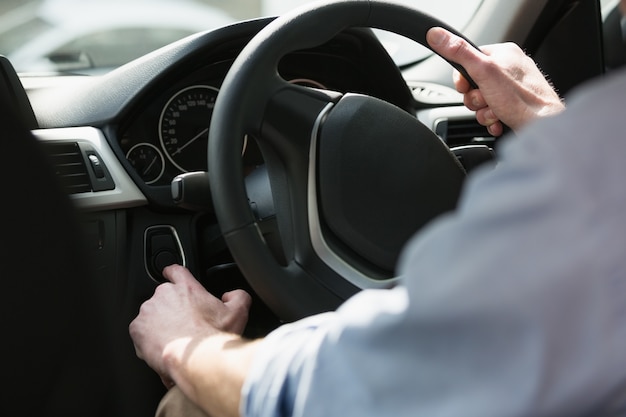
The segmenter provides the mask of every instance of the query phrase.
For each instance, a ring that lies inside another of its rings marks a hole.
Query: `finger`
[[[426,38],[428,43],[433,50],[444,58],[450,61],[461,65],[471,74],[475,64],[481,62],[484,54],[462,38],[440,27],[433,27],[427,33]]]
[[[476,119],[481,125],[486,126],[488,131],[492,136],[497,137],[502,136],[504,129],[502,123],[495,115],[491,109],[487,108],[476,111]]]
[[[479,123],[484,126],[490,126],[495,123],[499,121],[499,119],[493,112],[490,108],[486,107],[487,108],[480,109],[476,111],[476,118]]]
[[[453,80],[456,90],[460,93],[465,94],[471,90],[471,86],[469,82],[459,71],[455,70],[453,72]]]
[[[128,330],[132,340],[136,356],[140,359],[144,359],[143,356],[142,352],[139,345],[137,341],[140,337],[139,330],[138,331],[139,324],[137,323],[138,319],[136,317],[129,325]]]
[[[195,280],[195,279],[188,269],[182,266],[177,264],[173,264],[168,266],[163,269],[162,273],[164,278],[173,283],[179,283],[185,280],[190,279]]]
[[[492,136],[497,137],[502,136],[504,132],[504,127],[502,123],[498,121],[498,122],[495,123],[487,127],[487,128],[489,132]]]
[[[135,351],[135,355],[140,359],[144,360],[144,358],[141,350],[138,346],[138,345],[133,342],[133,346]],[[131,333],[131,339],[132,337],[132,331]]]
[[[176,385],[175,382],[168,377],[163,375],[159,375],[161,380],[163,384],[168,390],[175,386]]]
[[[477,111],[486,108],[487,104],[480,90],[473,90],[464,95],[464,105],[469,109],[473,111]]]

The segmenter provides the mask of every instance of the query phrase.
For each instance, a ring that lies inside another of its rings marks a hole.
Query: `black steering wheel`
[[[457,32],[439,20],[403,5],[373,0],[336,0],[303,7],[276,19],[256,35],[240,54],[225,78],[213,112],[209,136],[208,164],[214,208],[222,231],[233,257],[253,289],[281,319],[290,320],[335,308],[348,297],[364,288],[386,288],[395,285],[394,267],[403,245],[418,229],[436,216],[455,207],[465,174],[457,160],[441,140],[409,113],[380,99],[357,94],[343,94],[290,84],[278,75],[278,62],[288,53],[324,44],[345,29],[353,27],[379,28],[400,34],[427,46],[425,38],[428,29],[437,25]],[[277,257],[268,248],[247,198],[241,159],[242,142],[245,135],[253,136],[259,143],[269,174],[273,199],[284,257]]]

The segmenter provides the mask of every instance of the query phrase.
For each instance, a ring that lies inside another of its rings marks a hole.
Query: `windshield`
[[[3,0],[0,4],[0,54],[7,56],[19,72],[45,72],[102,73],[174,41],[194,33],[226,25],[239,20],[265,16],[278,15],[313,0],[68,0]],[[403,0],[461,30],[468,23],[482,0]],[[430,53],[427,49],[407,39],[377,30],[378,36],[397,64],[401,66],[419,61]]]

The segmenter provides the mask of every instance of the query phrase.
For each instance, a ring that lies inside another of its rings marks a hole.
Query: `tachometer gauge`
[[[174,94],[163,108],[159,121],[159,136],[161,144],[167,158],[175,167],[184,172],[195,171],[207,171],[208,130],[213,109],[219,90],[213,87],[204,85],[195,85],[183,89]]]
[[[145,183],[149,185],[159,180],[164,173],[165,163],[163,156],[159,149],[154,145],[147,143],[140,143],[133,146],[126,154],[126,158],[131,164]]]

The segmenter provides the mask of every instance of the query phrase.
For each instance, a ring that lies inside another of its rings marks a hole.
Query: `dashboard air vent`
[[[450,148],[454,147],[468,145],[475,145],[479,144],[488,146],[493,149],[495,142],[495,138],[489,134],[486,127],[482,126],[474,119],[444,119],[438,121],[435,125],[435,132]]]
[[[45,143],[43,147],[48,156],[58,178],[61,184],[69,194],[74,194],[92,191],[92,187],[89,174],[79,145],[75,142],[57,142],[55,143]]]
[[[414,99],[419,103],[431,105],[433,104],[442,105],[459,105],[463,103],[463,96],[455,90],[449,87],[437,84],[422,82],[409,82],[408,84],[411,89]]]

